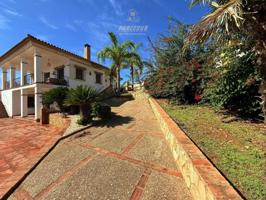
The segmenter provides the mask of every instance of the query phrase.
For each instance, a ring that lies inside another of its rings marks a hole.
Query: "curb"
[[[192,195],[195,200],[239,200],[244,199],[233,187],[227,180],[215,167],[201,151],[185,133],[171,118],[162,108],[155,99],[150,97],[149,100],[152,109],[154,113],[160,124],[162,130],[167,141],[174,158],[183,176],[187,186],[189,188]]]

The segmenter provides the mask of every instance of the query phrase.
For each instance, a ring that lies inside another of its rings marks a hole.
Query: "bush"
[[[56,102],[59,107],[59,108],[62,113],[63,109],[63,104],[67,94],[69,90],[68,89],[68,88],[63,87],[59,87],[50,90],[44,93],[42,97],[42,104],[47,107],[51,107],[49,106]]]
[[[92,106],[92,112],[93,116],[98,117],[102,119],[106,119],[110,118],[111,114],[111,107],[109,105],[101,103],[94,103]]]
[[[80,125],[84,126],[89,124],[91,121],[90,119],[81,118],[77,120],[77,124]]]
[[[228,48],[225,53],[222,54],[222,59],[224,63],[223,67],[221,67],[219,77],[207,87],[211,88],[206,90],[204,96],[205,100],[209,101],[213,106],[220,107],[224,108],[237,113],[242,117],[255,118],[259,117],[262,112],[261,100],[258,90],[259,92],[260,83],[259,74],[255,64],[255,57],[254,53],[250,51],[246,52],[239,58],[239,51],[237,51],[233,48]]]
[[[146,80],[144,85],[145,89],[149,92],[150,95],[156,98],[167,98],[175,100],[181,103],[188,103],[190,104],[195,103],[201,100],[201,82],[202,82],[200,74],[201,73],[199,64],[193,59],[192,61],[184,64],[180,66],[172,67],[161,67],[151,74]]]

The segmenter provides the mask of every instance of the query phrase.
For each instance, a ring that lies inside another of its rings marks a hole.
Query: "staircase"
[[[0,118],[8,118],[8,115],[4,106],[1,100],[0,103]]]

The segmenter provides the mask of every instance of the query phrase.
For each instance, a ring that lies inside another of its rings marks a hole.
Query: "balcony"
[[[57,78],[56,79],[56,74],[55,77],[49,77],[44,74],[43,72],[42,79],[41,83],[44,84],[54,85],[63,86],[67,86],[69,85],[68,78],[63,77],[65,76],[61,76]],[[24,76],[24,84],[21,86],[21,77],[18,77],[12,80],[12,88],[17,88],[19,87],[26,86],[34,84],[34,74],[28,74]],[[6,89],[11,89],[11,85],[9,80],[7,80],[4,84]]]
[[[64,86],[68,86],[68,78],[64,77],[64,75],[62,74],[53,74],[53,77],[50,77],[50,73],[43,73],[42,78],[43,81],[42,82],[46,84],[57,85]]]

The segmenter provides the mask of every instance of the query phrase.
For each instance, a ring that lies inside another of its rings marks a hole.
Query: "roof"
[[[90,64],[92,64],[94,67],[103,69],[104,70],[109,70],[109,68],[98,63],[91,61],[88,60],[78,55],[64,49],[56,46],[52,44],[39,39],[29,34],[28,34],[26,38],[25,38],[17,44],[10,49],[10,50],[3,54],[0,58],[0,62],[2,61],[13,53],[18,49],[26,44],[31,41],[43,46],[50,48],[65,54],[80,60],[83,62]]]

